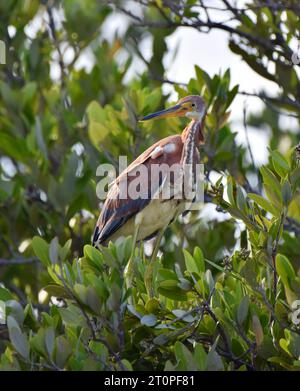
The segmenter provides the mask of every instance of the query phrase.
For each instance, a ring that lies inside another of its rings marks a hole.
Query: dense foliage
[[[281,117],[292,115],[299,125],[300,94],[298,65],[291,62],[293,42],[300,34],[299,18],[300,10],[297,1],[272,3],[267,7],[254,0],[241,10],[234,8],[231,1],[220,1],[234,19],[234,25],[213,21],[207,1],[110,1],[86,0],[51,1],[8,0],[0,3],[0,36],[7,45],[7,64],[0,67],[0,370],[17,370],[300,370],[300,329],[298,325],[300,289],[300,198],[299,133],[287,127]],[[99,209],[96,169],[102,163],[117,164],[118,156],[127,155],[129,162],[159,138],[178,133],[185,125],[187,119],[176,119],[140,124],[137,116],[161,109],[169,98],[163,87],[168,83],[180,97],[190,94],[202,94],[209,106],[205,132],[207,140],[200,150],[205,169],[205,204],[201,212],[195,211],[173,223],[165,233],[153,278],[155,298],[149,299],[143,282],[148,258],[142,245],[135,248],[135,274],[132,288],[126,289],[123,272],[131,253],[131,237],[98,251],[89,244]],[[230,71],[212,76],[195,64],[195,75],[186,86],[165,79],[164,59],[168,53],[167,40],[182,25],[202,31],[217,28],[230,33],[229,47],[261,76],[280,86],[280,95],[270,97],[263,91],[256,95],[266,103],[263,112],[252,114],[241,126],[241,133],[250,125],[264,132],[267,125],[271,135],[268,164],[258,168],[249,147],[238,145],[230,125],[230,106],[240,90],[230,82]],[[114,18],[123,16],[125,33],[105,38]],[[153,45],[150,58],[144,58],[142,43],[147,40]],[[79,67],[82,57],[89,59],[89,67]],[[135,61],[143,61],[138,73],[133,72]]]

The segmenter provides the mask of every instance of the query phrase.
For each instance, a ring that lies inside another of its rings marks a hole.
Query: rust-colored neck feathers
[[[183,144],[184,143],[186,143],[188,138],[189,140],[192,137],[194,141],[196,146],[197,146],[204,143],[203,126],[204,128],[204,118],[202,121],[198,121],[192,120],[186,127],[183,131],[181,136]]]
[[[183,164],[194,164],[194,156],[196,149],[200,144],[204,142],[204,137],[202,131],[203,123],[202,119],[201,121],[192,120],[188,126],[184,130],[182,134],[182,141],[184,145],[181,160]]]

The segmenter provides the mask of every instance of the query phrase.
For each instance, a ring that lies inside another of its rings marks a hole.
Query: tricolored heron
[[[164,185],[164,172],[154,179],[150,172],[153,167],[170,167],[174,165],[181,167],[188,165],[192,168],[192,176],[188,178],[188,183],[193,181],[196,164],[200,162],[198,147],[204,141],[203,130],[206,108],[204,101],[200,96],[191,95],[182,99],[175,105],[167,109],[153,113],[141,118],[141,121],[171,117],[188,117],[191,121],[181,134],[167,137],[152,145],[124,170],[113,183],[109,191],[95,228],[93,239],[93,246],[105,245],[111,240],[113,241],[120,237],[133,236],[133,244],[132,253],[125,272],[130,282],[132,274],[134,249],[136,242],[150,238],[157,235],[156,241],[148,267],[145,274],[145,283],[149,296],[153,297],[153,268],[161,240],[165,229],[176,217],[187,209],[186,200],[183,196],[180,200],[171,191],[169,197],[165,199],[157,194]],[[132,182],[144,171],[140,171],[142,164],[146,169],[147,176],[140,178],[141,186],[147,189],[146,196],[132,198],[128,193],[125,198],[120,196],[122,184],[127,184],[127,190]],[[170,179],[169,185],[174,189],[176,179]]]

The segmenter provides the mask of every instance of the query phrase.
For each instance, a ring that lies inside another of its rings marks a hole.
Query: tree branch
[[[0,258],[0,267],[3,266],[22,265],[37,263],[38,262],[38,258],[34,257],[30,258],[26,258],[28,259],[22,258],[15,259],[15,258],[10,259],[6,259]]]

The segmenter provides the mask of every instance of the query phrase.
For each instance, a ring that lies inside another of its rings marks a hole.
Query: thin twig
[[[38,258],[34,257],[30,258],[26,258],[28,259],[23,258],[19,258],[15,259],[14,258],[10,259],[6,259],[0,258],[0,267],[3,266],[22,265],[37,263],[38,262]]]

